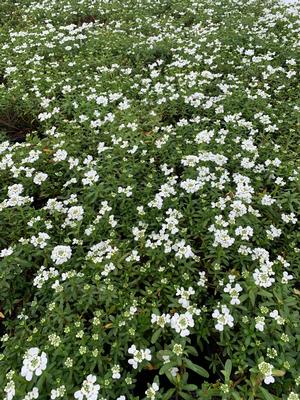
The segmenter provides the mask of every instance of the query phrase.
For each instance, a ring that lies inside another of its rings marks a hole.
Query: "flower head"
[[[21,374],[27,381],[31,381],[33,377],[33,375],[40,376],[45,368],[46,370],[47,361],[47,357],[46,353],[42,352],[39,356],[40,350],[36,347],[32,347],[34,348],[31,348],[26,352],[25,357],[23,361],[23,365],[21,370]]]
[[[98,393],[100,389],[100,385],[99,384],[95,384],[96,380],[96,376],[89,374],[83,382],[82,385],[81,389],[75,392],[74,394],[74,398],[77,399],[81,400],[85,398],[88,400],[97,400],[98,396]]]

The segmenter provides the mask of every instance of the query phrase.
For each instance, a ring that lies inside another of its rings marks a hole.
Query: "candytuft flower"
[[[33,347],[28,350],[25,354],[24,360],[23,361],[23,365],[21,370],[21,374],[27,381],[31,381],[33,377],[33,375],[40,376],[42,373],[46,368],[48,359],[47,360],[47,356],[45,352],[41,352],[39,355],[40,351],[38,347]]]
[[[95,383],[97,379],[96,376],[89,374],[83,382],[82,385],[81,389],[75,392],[74,394],[74,398],[79,400],[83,400],[84,398],[87,400],[97,400],[98,398],[98,393],[100,389],[100,385]]]
[[[72,251],[70,246],[60,245],[58,246],[57,246],[53,249],[51,254],[51,258],[56,265],[59,265],[64,263],[70,259],[72,254]]]

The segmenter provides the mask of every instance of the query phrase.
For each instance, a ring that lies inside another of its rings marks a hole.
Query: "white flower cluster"
[[[37,387],[34,387],[31,391],[27,393],[27,395],[21,400],[29,400],[38,399],[39,395],[39,391]]]
[[[114,269],[115,271],[115,265],[112,263],[108,263],[110,264],[106,264],[104,267],[104,269],[101,273],[101,275],[107,277],[111,271],[112,272]]]
[[[31,381],[33,377],[33,375],[40,376],[42,373],[46,368],[48,359],[47,360],[47,356],[45,352],[41,352],[41,355],[39,348],[35,347],[33,347],[28,350],[25,354],[23,361],[23,365],[21,370],[21,374],[27,381]]]
[[[158,391],[159,391],[159,387],[157,383],[154,382],[146,391],[146,393],[145,391],[146,397],[147,399],[154,400]]]
[[[62,245],[58,245],[52,250],[51,257],[52,261],[57,265],[60,265],[66,262],[71,258],[72,254],[72,250],[70,246]]]
[[[151,209],[152,208],[162,209],[164,200],[172,196],[176,195],[176,191],[175,186],[177,182],[178,178],[177,176],[171,176],[167,178],[167,183],[161,185],[160,190],[155,196],[155,199],[149,202],[148,205]]]
[[[208,280],[206,276],[206,272],[204,271],[199,271],[199,273],[200,277],[198,282],[197,283],[198,286],[202,287],[206,287],[206,284]]]
[[[33,197],[26,196],[22,196],[21,194],[24,190],[24,188],[22,184],[15,184],[8,187],[8,199],[6,199],[1,203],[0,204],[0,211],[4,209],[4,208],[11,207],[22,206],[33,201]]]
[[[84,210],[82,206],[71,206],[67,211],[67,216],[63,224],[62,223],[62,227],[71,226],[76,226],[76,222],[83,220]]]
[[[217,320],[216,325],[215,323],[215,328],[220,331],[224,331],[224,326],[234,327],[233,326],[234,319],[230,313],[230,311],[226,305],[221,305],[220,310],[219,309],[215,309],[212,315],[213,318]]]
[[[191,333],[190,332],[189,328],[194,327],[194,323],[193,316],[189,311],[186,312],[182,314],[175,313],[172,317],[170,323],[171,323],[171,327],[178,333],[179,333],[181,337],[185,337],[189,335]]]
[[[151,352],[149,349],[142,349],[138,350],[135,345],[130,345],[132,346],[128,349],[128,353],[134,356],[132,357],[134,358],[129,359],[128,362],[134,369],[137,369],[139,364],[143,362],[144,360],[149,361],[151,361],[152,357]]]
[[[37,172],[39,173],[36,173],[33,179],[33,181],[36,185],[40,185],[48,178],[48,174],[41,172]]]
[[[51,400],[53,400],[62,397],[66,394],[66,389],[65,385],[62,385],[56,388],[57,389],[52,389],[51,392],[50,396]]]
[[[240,305],[239,294],[242,290],[241,284],[237,283],[233,286],[232,285],[236,279],[234,275],[230,275],[228,276],[229,282],[224,288],[224,292],[229,294],[231,298],[230,303],[232,305]]]
[[[265,323],[265,317],[261,316],[257,316],[259,317],[255,317],[255,328],[260,331],[262,332],[264,331]]]
[[[42,265],[33,281],[33,286],[38,287],[36,288],[41,289],[45,282],[52,278],[56,277],[60,274],[59,273],[55,268],[51,267],[47,271],[46,268],[43,266]]]
[[[267,288],[271,286],[276,281],[273,277],[275,274],[272,268],[274,263],[269,260],[269,252],[262,248],[255,248],[252,252],[252,259],[254,260],[258,260],[260,265],[260,269],[256,268],[253,274],[253,278],[256,284],[257,285],[261,287]]]
[[[79,400],[83,400],[84,398],[87,400],[97,400],[98,398],[98,394],[100,389],[100,385],[95,383],[97,379],[96,376],[89,374],[83,382],[82,385],[81,389],[75,392],[74,394],[74,398]]]
[[[38,247],[42,249],[47,246],[47,242],[50,238],[50,236],[45,232],[40,232],[39,231],[38,236],[33,235],[30,239],[30,243],[35,247]]]
[[[153,324],[157,324],[159,327],[164,328],[166,324],[170,324],[171,316],[168,314],[162,313],[164,314],[158,315],[153,313],[151,316],[151,323]]]
[[[84,177],[82,180],[82,184],[86,186],[91,186],[94,184],[99,181],[99,176],[95,170],[91,169],[84,173]]]
[[[2,249],[0,252],[0,256],[1,258],[8,257],[8,256],[13,254],[14,250],[13,251],[13,247],[7,247],[9,248]]]
[[[272,375],[274,368],[272,364],[263,361],[259,365],[258,363],[258,368],[261,373],[263,376],[264,383],[268,384],[273,383],[276,381]]]
[[[214,239],[213,246],[215,247],[220,246],[224,248],[228,248],[228,247],[232,246],[235,241],[235,239],[229,235],[228,230],[226,229],[218,229],[213,225],[212,224],[209,228],[209,231],[214,233]]]
[[[193,314],[198,315],[200,314],[200,310],[192,305],[190,303],[189,299],[191,295],[195,294],[195,290],[190,286],[187,290],[182,287],[177,289],[176,294],[179,298],[178,303],[187,310],[183,313],[175,313],[172,317],[168,314],[164,314],[160,315],[153,313],[151,317],[151,324],[156,324],[163,329],[167,324],[178,333],[179,333],[181,337],[187,337],[190,333],[190,328],[194,327],[194,323]]]
[[[91,260],[95,263],[100,263],[105,259],[111,259],[112,256],[118,251],[118,247],[112,247],[110,243],[111,243],[111,240],[105,240],[107,241],[102,241],[92,246],[89,251],[86,257],[87,260]]]
[[[116,364],[117,365],[113,365],[111,369],[112,373],[112,378],[117,380],[121,378],[121,376],[120,372],[121,368],[120,365]]]
[[[13,380],[9,380],[4,388],[5,396],[3,400],[12,400],[14,397],[16,392],[15,388],[15,384]]]

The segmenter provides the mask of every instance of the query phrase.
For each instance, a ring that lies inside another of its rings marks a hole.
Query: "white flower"
[[[12,400],[15,395],[15,384],[12,380],[8,382],[4,388],[4,392],[6,393],[6,398],[5,396],[4,400]]]
[[[190,334],[189,327],[194,327],[194,322],[192,314],[188,312],[187,312],[183,314],[180,314],[176,313],[172,316],[171,321],[171,326],[176,332],[180,334],[180,336],[185,337],[189,335]]]
[[[236,304],[240,304],[240,300],[238,299],[239,295],[239,294],[242,290],[242,287],[238,283],[233,287],[232,288],[231,283],[229,283],[225,286],[224,291],[224,292],[228,292],[231,297],[231,299],[230,304],[234,305]]]
[[[177,289],[176,294],[176,296],[180,296],[181,297],[178,301],[180,305],[181,304],[182,307],[187,309],[190,306],[189,297],[195,293],[194,289],[191,287],[188,288],[188,290],[186,290],[182,287],[179,289]]]
[[[273,365],[265,362],[261,362],[258,366],[259,370],[262,374],[264,378],[264,382],[267,384],[274,383],[275,381],[274,376],[273,378],[272,373],[274,368]]]
[[[300,399],[299,395],[294,392],[290,392],[289,396],[288,396],[287,400],[298,400]]]
[[[38,235],[38,237],[34,236],[31,237],[30,242],[34,247],[38,247],[42,249],[47,245],[47,240],[51,239],[50,238],[50,237],[47,233],[43,232],[39,232]]]
[[[104,269],[101,273],[101,275],[106,277],[111,271],[115,270],[115,265],[112,263],[108,263],[110,264],[105,265]]]
[[[60,246],[56,246],[52,251],[51,256],[52,261],[57,265],[63,264],[64,263],[70,259],[72,254],[72,251],[70,246],[58,245]]]
[[[90,170],[84,173],[84,178],[82,180],[83,185],[87,185],[90,186],[97,182],[99,180],[99,176],[95,170]]]
[[[39,391],[37,387],[35,387],[31,390],[33,391],[28,392],[27,395],[22,399],[25,400],[30,400],[37,399],[39,396]]]
[[[66,391],[66,389],[64,385],[62,385],[56,389],[52,389],[51,392],[51,400],[53,400],[57,398],[62,397],[65,395]]]
[[[33,286],[34,286],[40,289],[46,281],[53,277],[57,277],[59,274],[59,272],[55,269],[52,267],[48,270],[46,270],[44,266],[41,266],[36,277],[34,278],[33,282]]]
[[[146,397],[147,398],[151,400],[154,400],[156,395],[156,393],[159,389],[159,388],[158,384],[154,382],[149,388],[145,391]]]
[[[211,140],[214,135],[214,131],[213,130],[209,131],[207,130],[203,130],[197,134],[195,138],[195,142],[198,144],[205,143],[209,144]]]
[[[95,384],[96,380],[96,376],[89,374],[86,378],[82,384],[82,386],[80,390],[75,392],[74,394],[74,398],[77,399],[81,400],[85,398],[88,400],[97,400],[98,398],[98,393],[100,389],[100,385],[99,384]]]
[[[40,356],[39,354],[40,350],[38,348],[34,347],[32,348],[31,348],[26,352],[25,357],[23,361],[23,365],[21,371],[21,376],[25,377],[26,381],[31,381],[33,377],[33,375],[40,376],[42,373],[46,368],[47,362],[47,358],[46,353],[42,352]]]
[[[284,271],[283,274],[282,278],[281,283],[286,284],[288,283],[288,281],[293,279],[293,275],[288,274],[288,272]]]
[[[255,320],[255,328],[260,331],[264,331],[265,323],[265,317],[256,317]]]
[[[106,147],[104,142],[99,142],[97,149],[99,155],[100,154],[103,152],[103,151],[111,149],[111,147]]]
[[[281,217],[284,222],[289,223],[296,224],[297,222],[297,217],[296,219],[295,213],[285,214],[283,214],[285,213],[281,214]]]
[[[225,229],[220,229],[222,230],[215,229],[214,232],[214,240],[215,238],[213,245],[215,247],[219,245],[224,248],[227,248],[231,246],[235,241],[235,239],[229,236],[228,231]]]
[[[118,193],[123,193],[127,196],[125,197],[131,197],[132,195],[132,187],[130,186],[128,186],[124,188],[122,187],[118,187]]]
[[[33,181],[35,184],[39,185],[46,180],[48,176],[47,174],[42,172],[39,172],[34,176]]]
[[[82,220],[84,212],[84,211],[82,206],[73,206],[69,208],[68,213],[68,219],[71,220],[75,220],[79,221]]]
[[[120,369],[120,365],[115,365],[111,368],[112,372],[112,378],[115,379],[119,379],[121,378]]]
[[[169,370],[171,375],[175,377],[176,377],[176,376],[179,371],[180,370],[176,367],[174,367]]]
[[[192,250],[190,245],[186,245],[185,242],[185,240],[179,240],[181,241],[176,241],[175,244],[172,245],[172,249],[176,252],[175,256],[181,259],[182,259],[182,257],[186,258],[191,258],[195,257],[195,255]]]
[[[148,349],[144,349],[138,350],[135,345],[133,345],[128,349],[128,353],[133,355],[133,358],[128,360],[128,363],[135,369],[137,369],[139,363],[140,363],[144,360],[150,361],[152,357],[151,355],[151,351]]]
[[[259,269],[255,269],[255,270],[253,274],[253,278],[255,282],[256,285],[262,287],[267,288],[271,286],[275,281],[275,279],[271,277],[274,273],[271,269],[263,268]]]
[[[6,257],[12,254],[13,254],[13,247],[7,247],[9,248],[2,249],[0,252],[0,256],[1,258]]]
[[[170,323],[170,320],[171,318],[169,314],[164,314],[160,315],[152,314],[151,317],[151,323],[153,324],[157,323],[156,324],[162,328],[168,323]]]
[[[276,200],[272,199],[270,195],[264,195],[261,200],[261,204],[264,205],[268,206],[273,204],[273,202],[274,204]]]
[[[201,287],[205,287],[206,286],[207,278],[205,275],[206,275],[205,271],[200,271],[199,273],[200,277],[199,282],[198,280],[197,285]]]
[[[107,240],[98,243],[92,246],[86,257],[87,259],[91,259],[94,263],[100,263],[105,259],[109,259],[116,253],[118,249],[116,247],[112,247],[110,244],[111,240]]]
[[[244,227],[244,228],[240,226],[239,227],[235,229],[235,234],[242,237],[241,238],[242,240],[246,240],[248,241],[253,235],[253,231],[252,227],[248,226]]]
[[[275,238],[280,237],[280,236],[282,232],[282,230],[278,228],[277,229],[274,225],[270,225],[270,229],[266,230],[267,236],[267,238],[273,240]]]
[[[54,154],[53,159],[56,163],[57,162],[61,161],[66,160],[66,159],[68,155],[67,151],[59,149],[60,150],[57,150]]]
[[[217,319],[217,324],[216,322],[215,328],[220,331],[222,331],[224,330],[224,326],[227,325],[230,327],[233,327],[233,323],[234,319],[231,315],[227,306],[225,305],[221,305],[221,313],[219,309],[215,309],[212,315],[213,318]]]
[[[279,325],[283,325],[285,322],[284,318],[280,316],[278,310],[273,310],[273,311],[269,313],[269,316],[274,319],[275,319],[275,320],[278,324]]]
[[[180,187],[186,191],[188,193],[194,193],[198,191],[203,187],[203,183],[197,180],[192,179],[188,178],[180,183]]]

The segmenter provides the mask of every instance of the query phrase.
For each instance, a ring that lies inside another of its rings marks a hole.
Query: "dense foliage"
[[[286,6],[274,0],[18,0],[2,0],[0,7],[0,303],[1,338],[0,369],[0,397],[6,400],[55,399],[104,400],[157,399],[298,400],[300,388],[299,300],[300,232],[299,91],[297,66],[299,45],[300,6]]]

